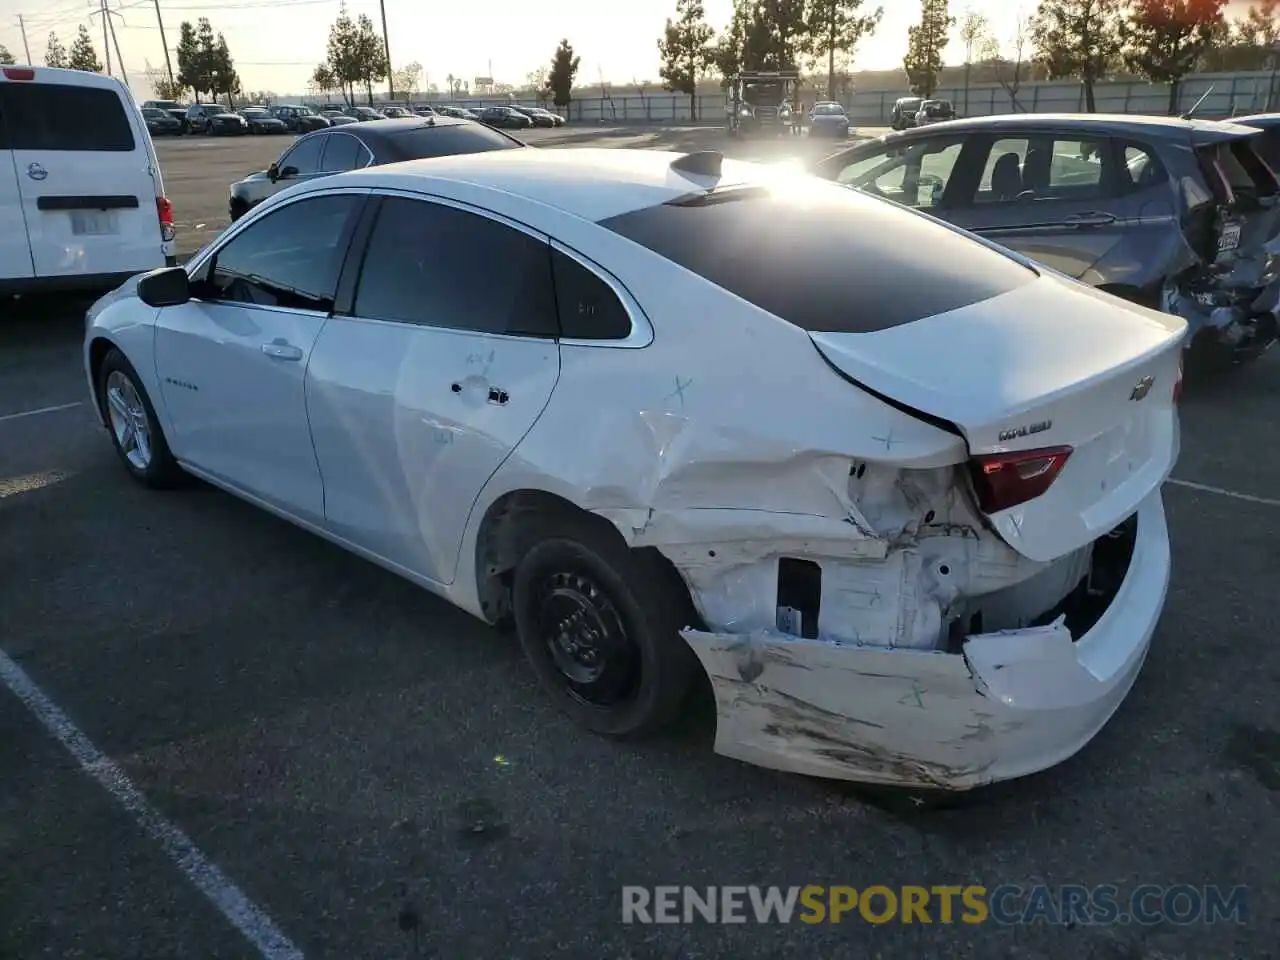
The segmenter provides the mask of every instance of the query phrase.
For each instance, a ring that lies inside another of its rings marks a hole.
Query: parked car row
[[[956,119],[957,114],[951,101],[943,99],[931,99],[912,96],[897,99],[891,109],[890,124],[893,130],[898,131],[913,127],[922,126]]]

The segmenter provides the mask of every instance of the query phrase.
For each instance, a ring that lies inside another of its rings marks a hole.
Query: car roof
[[[344,131],[345,135],[354,136],[372,146],[398,134],[414,130],[453,126],[467,126],[469,121],[449,117],[427,118],[412,116],[401,118],[390,118],[364,122],[350,130]],[[324,134],[323,130],[316,133]]]
[[[1161,140],[1184,142],[1189,139],[1220,139],[1226,137],[1252,135],[1255,131],[1239,123],[1198,119],[1121,114],[1066,114],[1037,113],[974,117],[954,120],[929,126],[925,135],[934,136],[947,132],[999,133],[1038,127],[1068,127],[1074,132],[1087,132],[1109,137],[1140,137],[1146,140]],[[908,138],[914,135],[912,131],[903,131],[885,138]]]
[[[346,186],[396,187],[411,191],[420,190],[432,180],[446,180],[491,189],[594,222],[657,205],[706,188],[706,181],[673,170],[671,165],[682,153],[636,149],[592,148],[549,150],[531,148],[492,151],[408,161],[346,173],[311,182],[312,189]],[[722,167],[721,185],[757,182],[770,171],[757,165],[725,158]]]

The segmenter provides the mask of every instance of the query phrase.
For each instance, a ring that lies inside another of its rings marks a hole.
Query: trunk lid
[[[987,516],[1012,547],[1031,559],[1047,562],[1095,540],[1134,512],[1150,491],[1166,480],[1178,454],[1178,424],[1173,390],[1180,377],[1180,345],[1187,326],[1181,319],[1132,305],[1050,273],[1036,281],[990,299],[904,325],[870,333],[810,333],[816,347],[836,369],[870,390],[926,416],[950,422],[965,438],[973,458],[1069,446],[1070,452],[1047,491]],[[886,437],[886,451],[892,453],[892,437]]]

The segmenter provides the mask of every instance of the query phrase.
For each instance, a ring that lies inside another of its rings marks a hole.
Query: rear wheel
[[[513,591],[514,615],[521,645],[542,685],[565,713],[592,731],[612,737],[639,737],[659,730],[676,718],[695,672],[697,659],[678,632],[696,619],[684,585],[656,553],[631,551],[614,533],[580,517],[547,517],[516,569]]]
[[[119,350],[112,348],[104,358],[98,374],[99,403],[106,416],[115,448],[130,475],[140,483],[153,488],[167,488],[179,484],[185,476],[169,449],[153,407],[138,375],[127,359]]]

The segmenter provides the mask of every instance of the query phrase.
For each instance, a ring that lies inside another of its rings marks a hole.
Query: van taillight
[[[988,514],[996,513],[1030,500],[1044,493],[1056,480],[1072,451],[1069,445],[1012,453],[977,456],[970,460],[970,472],[981,510]]]
[[[29,81],[34,80],[35,76],[34,69],[27,67],[4,67],[3,72],[6,79],[17,81]]]
[[[174,240],[176,235],[173,216],[173,205],[167,197],[159,196],[155,200],[161,229],[162,239],[166,242]]]
[[[1178,364],[1178,370],[1172,391],[1172,399],[1175,404],[1180,401],[1183,385],[1184,373],[1183,358],[1180,354]]]

